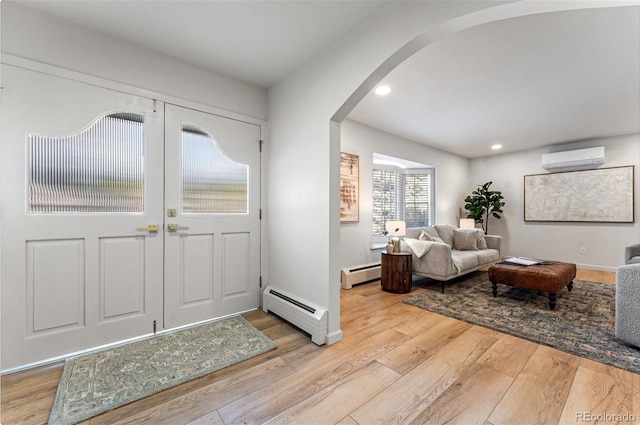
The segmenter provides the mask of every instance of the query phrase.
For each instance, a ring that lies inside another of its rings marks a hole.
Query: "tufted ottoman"
[[[492,284],[492,293],[495,298],[497,295],[497,284],[499,283],[511,286],[526,288],[549,293],[549,306],[552,311],[555,308],[557,295],[566,285],[571,292],[576,272],[576,265],[571,263],[565,263],[553,261],[542,264],[538,264],[527,266],[522,266],[505,263],[499,263],[489,267],[488,272],[489,279]]]

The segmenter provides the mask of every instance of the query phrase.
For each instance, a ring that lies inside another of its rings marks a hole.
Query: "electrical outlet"
[[[579,254],[582,255],[586,255],[586,248],[584,247],[580,247],[579,250]]]

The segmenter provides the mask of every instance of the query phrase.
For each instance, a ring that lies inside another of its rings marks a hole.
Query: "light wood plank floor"
[[[603,423],[638,424],[640,420],[640,376],[507,335],[428,312],[399,302],[404,298],[426,290],[417,285],[409,296],[382,292],[378,281],[341,291],[343,341],[334,345],[318,347],[305,335],[276,317],[259,311],[246,314],[246,318],[279,344],[276,350],[89,420],[83,424],[278,424],[282,423],[359,425],[401,423],[424,424],[564,424]],[[61,363],[5,376],[2,380],[2,424],[46,424],[62,369]],[[613,283],[613,273],[580,270],[579,279]]]

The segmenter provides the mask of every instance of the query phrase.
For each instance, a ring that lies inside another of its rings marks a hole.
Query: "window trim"
[[[419,168],[412,168],[406,169],[397,166],[384,164],[378,164],[374,163],[372,169],[372,249],[378,249],[386,244],[387,238],[381,233],[375,233],[374,227],[375,219],[375,202],[374,195],[375,191],[374,174],[377,170],[384,170],[389,171],[406,176],[419,174],[422,175],[429,175],[429,197],[430,201],[429,210],[428,223],[431,224],[435,222],[435,211],[436,207],[435,202],[435,167],[426,166]],[[392,218],[399,220],[404,220],[406,212],[406,178],[401,181],[402,187],[402,198],[400,205],[396,199],[396,213],[397,217]]]

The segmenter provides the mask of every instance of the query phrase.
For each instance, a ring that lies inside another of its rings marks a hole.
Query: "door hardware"
[[[158,233],[159,229],[159,226],[154,224],[152,224],[146,227],[139,227],[138,226],[137,231],[141,232]]]
[[[179,225],[174,223],[170,223],[169,225],[168,223],[168,231],[171,232],[176,232],[179,230],[189,230],[189,227],[183,226],[179,226]]]

